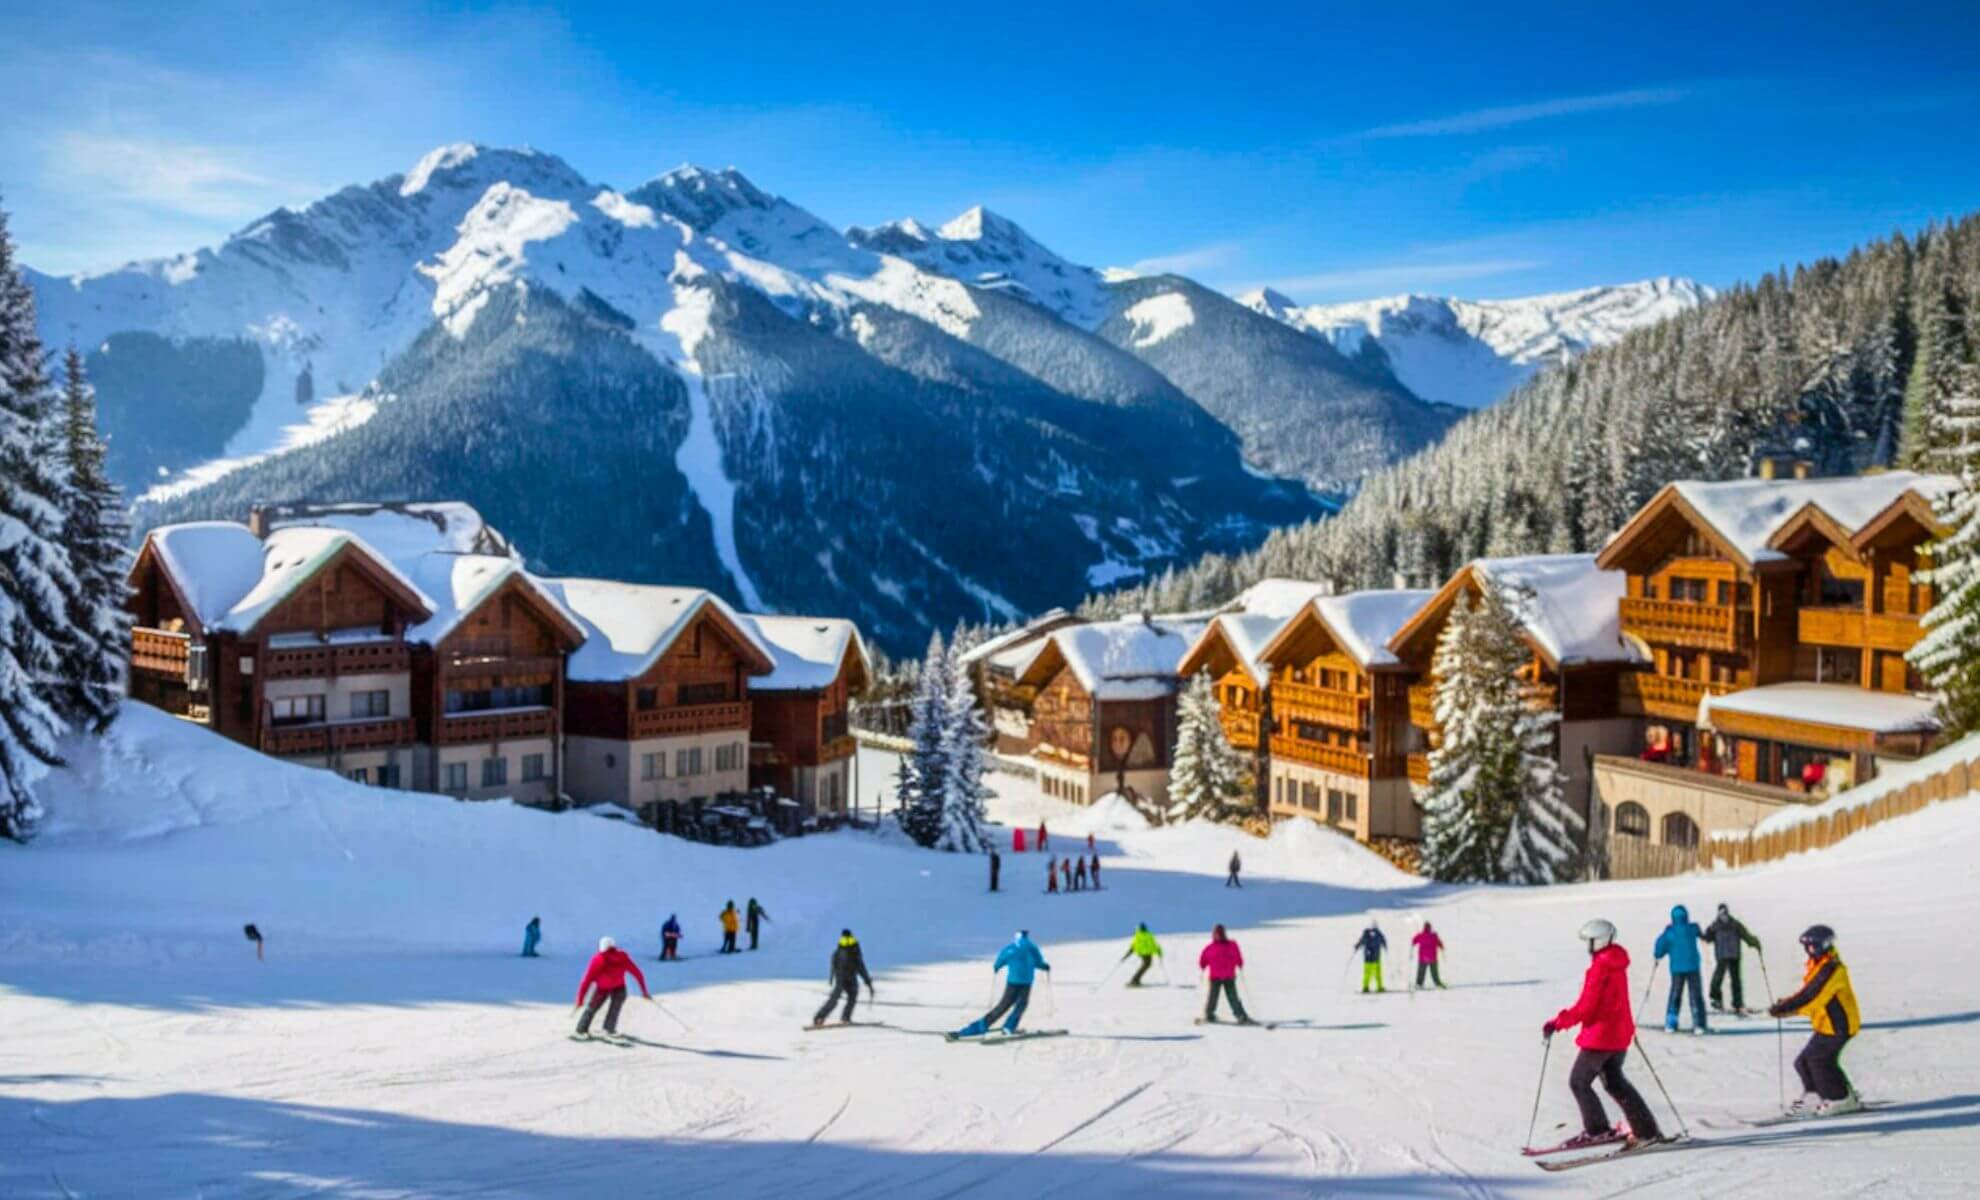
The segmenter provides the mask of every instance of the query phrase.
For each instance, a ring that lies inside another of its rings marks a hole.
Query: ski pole
[[[1165,985],[1173,986],[1173,979],[1167,969],[1165,958],[1159,955],[1156,958],[1157,965],[1160,967]]]
[[[1091,990],[1097,991],[1111,980],[1120,967],[1127,960],[1125,955],[1111,967],[1101,979],[1090,986]]]
[[[1654,988],[1655,981],[1661,966],[1661,959],[1653,961],[1653,971],[1646,984],[1645,991],[1639,1005],[1634,1019],[1637,1024],[1641,1023],[1643,1011]]]
[[[1534,1132],[1537,1127],[1537,1116],[1544,1092],[1545,1075],[1550,1054],[1552,1034],[1548,1034],[1543,1039],[1543,1057],[1538,1081],[1536,1085],[1536,1094],[1529,1125],[1529,1133],[1525,1143],[1528,1149],[1532,1147]]]
[[[1784,1019],[1777,1016],[1777,1093],[1780,1106],[1785,1110],[1785,1042]],[[1777,1000],[1766,966],[1764,948],[1757,948],[1763,975],[1763,981],[1767,989],[1771,1008]]]
[[[1046,1017],[1056,1016],[1056,1007],[1055,990],[1052,980],[1051,971],[1044,971],[1044,977],[1046,985],[1045,991],[1046,997]]]
[[[655,997],[649,996],[648,999],[663,1013],[686,1033],[692,1034],[693,1030],[675,1014]]]
[[[1673,1101],[1653,1063],[1644,1051],[1639,1038],[1633,1033],[1632,1040],[1640,1057],[1644,1061],[1673,1115],[1677,1120],[1681,1131],[1686,1138],[1690,1137],[1688,1126]]]

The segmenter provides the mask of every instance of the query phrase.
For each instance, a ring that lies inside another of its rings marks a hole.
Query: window
[[[347,772],[347,777],[352,781],[361,784],[365,784],[369,782],[369,771],[365,768],[357,768]]]
[[[1309,811],[1318,812],[1321,807],[1321,789],[1316,785],[1310,782],[1299,783],[1301,799],[1301,807]]]
[[[468,787],[468,765],[464,762],[449,762],[444,765],[444,779],[443,790],[450,792],[465,792]]]
[[[537,781],[547,778],[545,766],[546,760],[544,754],[540,753],[525,754],[522,758],[522,780],[527,781]]]
[[[1650,825],[1649,814],[1643,806],[1634,802],[1624,802],[1615,809],[1615,831],[1618,836],[1641,838],[1648,838]]]
[[[1346,820],[1351,823],[1358,821],[1357,809],[1358,805],[1358,798],[1355,793],[1345,793],[1345,803],[1344,810]]]
[[[641,711],[649,711],[658,707],[658,688],[644,687],[636,690],[636,708]]]
[[[279,726],[321,722],[325,720],[327,711],[326,696],[319,694],[276,698],[270,701],[272,723]]]
[[[463,713],[507,708],[540,707],[549,705],[551,689],[547,684],[523,686],[509,686],[469,691],[447,691],[445,699],[445,710],[450,713]]]
[[[1842,607],[1861,609],[1864,605],[1864,583],[1860,580],[1846,580],[1833,577],[1824,572],[1818,572],[1818,605],[1825,607]]]
[[[744,747],[742,743],[733,743],[717,747],[715,758],[715,770],[720,771],[734,771],[742,768],[744,764]]]
[[[1343,793],[1337,789],[1328,788],[1327,793],[1327,819],[1331,822],[1338,823],[1344,819],[1345,799]]]
[[[728,700],[728,685],[722,681],[712,683],[684,684],[678,688],[679,703],[686,705],[696,705],[722,702]]]
[[[641,771],[641,778],[648,781],[662,779],[666,777],[666,756],[664,752],[642,754]]]
[[[1859,650],[1829,647],[1816,647],[1816,681],[1853,685],[1860,683],[1861,669],[1861,654]]]
[[[1670,599],[1694,603],[1705,603],[1707,599],[1707,581],[1680,577],[1671,577],[1667,584]]]
[[[378,787],[396,789],[401,787],[401,777],[399,765],[387,763],[376,768],[376,783]]]
[[[390,715],[390,693],[386,690],[367,690],[353,693],[351,697],[351,708],[350,715],[354,718],[382,718]]]
[[[702,774],[702,751],[700,747],[676,750],[675,761],[675,775],[683,777],[694,776]]]
[[[485,788],[503,786],[508,782],[507,761],[506,757],[497,756],[483,759],[481,766],[481,786]]]
[[[1698,825],[1685,813],[1673,812],[1664,817],[1662,823],[1662,840],[1664,844],[1689,849],[1696,848],[1699,838]]]

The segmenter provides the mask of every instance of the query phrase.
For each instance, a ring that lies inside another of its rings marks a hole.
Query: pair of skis
[[[1200,1026],[1208,1025],[1217,1026],[1244,1027],[1252,1027],[1272,1030],[1279,1027],[1280,1022],[1263,1022],[1253,1019],[1227,1021],[1198,1017],[1193,1020],[1193,1024]]]
[[[1547,1172],[1560,1172],[1660,1151],[1680,1148],[1693,1144],[1689,1137],[1681,1134],[1652,1139],[1630,1140],[1620,1132],[1604,1139],[1568,1142],[1541,1148],[1528,1147],[1521,1150],[1524,1156],[1537,1160],[1535,1165]],[[1597,1152],[1565,1157],[1560,1156],[1590,1149]]]
[[[1065,1029],[1041,1029],[1039,1030],[1021,1030],[1010,1033],[1001,1032],[970,1036],[952,1032],[943,1034],[946,1042],[970,1042],[989,1045],[1068,1035],[1069,1031]]]

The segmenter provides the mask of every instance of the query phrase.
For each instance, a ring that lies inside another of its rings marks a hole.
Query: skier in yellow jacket
[[[1140,966],[1125,986],[1132,987],[1141,987],[1143,978],[1153,964],[1155,959],[1162,956],[1163,952],[1156,939],[1145,923],[1138,923],[1136,932],[1132,937],[1128,951],[1122,957],[1122,962],[1131,956],[1140,957]]]
[[[736,940],[740,922],[738,912],[731,899],[720,914],[720,920],[723,931],[723,941],[719,953],[734,953],[738,951]]]
[[[1834,930],[1821,924],[1810,927],[1799,939],[1808,957],[1801,990],[1776,1002],[1769,1010],[1772,1016],[1806,1015],[1812,1023],[1813,1034],[1794,1062],[1805,1092],[1789,1107],[1789,1115],[1811,1117],[1831,1116],[1858,1111],[1863,1105],[1838,1060],[1846,1044],[1860,1029],[1860,1015],[1848,972],[1834,947]]]

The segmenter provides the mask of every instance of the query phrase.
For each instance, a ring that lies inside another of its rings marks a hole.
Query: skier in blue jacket
[[[1037,946],[1029,938],[1028,930],[1020,930],[1013,941],[1002,949],[993,963],[993,974],[999,970],[1005,971],[1005,989],[998,1003],[985,1016],[956,1032],[955,1037],[974,1037],[986,1034],[991,1024],[1009,1012],[1001,1031],[1008,1035],[1016,1032],[1027,1006],[1036,971],[1051,971]]]
[[[1668,955],[1670,961],[1671,981],[1665,1024],[1667,1032],[1678,1031],[1680,1007],[1684,991],[1689,988],[1694,1035],[1709,1032],[1704,994],[1700,945],[1706,938],[1700,927],[1689,918],[1688,910],[1680,904],[1671,910],[1671,921],[1655,942],[1654,957],[1660,961]]]

